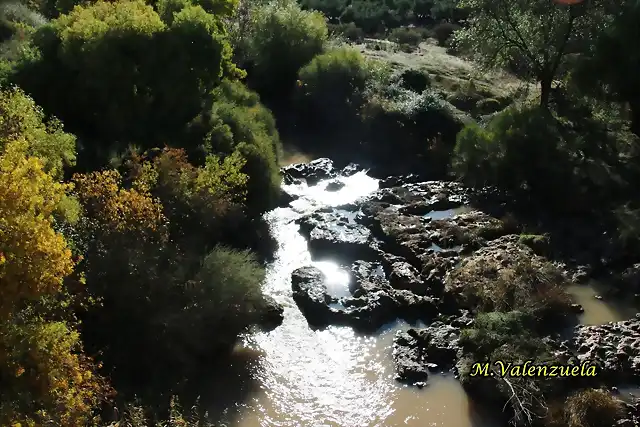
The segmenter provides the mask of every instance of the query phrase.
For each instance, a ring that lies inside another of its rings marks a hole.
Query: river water
[[[312,259],[305,241],[294,221],[302,215],[327,206],[337,206],[352,202],[375,191],[379,183],[362,172],[349,177],[339,179],[347,185],[337,192],[325,192],[326,181],[310,188],[305,185],[284,187],[286,191],[299,197],[289,207],[276,209],[265,215],[278,244],[275,259],[268,268],[263,290],[285,306],[284,323],[269,333],[260,332],[247,335],[236,350],[237,363],[214,385],[215,400],[225,408],[225,427],[364,427],[368,426],[459,427],[497,427],[501,425],[475,407],[456,379],[451,376],[433,374],[423,389],[402,385],[394,380],[394,368],[391,355],[394,333],[409,326],[401,323],[389,325],[376,335],[362,336],[347,327],[330,327],[324,330],[311,330],[291,297],[291,274],[296,268],[313,264],[325,273],[330,293],[338,297],[347,295],[350,276],[333,259]],[[573,297],[586,308],[581,320],[589,325],[618,320],[625,317],[617,308],[594,297],[596,290],[591,286],[570,288]],[[240,394],[231,391],[240,380],[244,385]],[[446,217],[457,213],[447,211],[441,215]]]
[[[379,182],[362,172],[342,179],[346,186],[338,192],[324,192],[325,182],[310,188],[303,185],[285,188],[288,192],[300,196],[290,207],[276,209],[266,215],[279,246],[274,261],[268,267],[264,290],[285,306],[284,324],[269,333],[255,333],[247,336],[237,351],[239,356],[252,360],[245,367],[251,372],[251,391],[227,410],[227,425],[236,427],[289,426],[303,427],[330,426],[350,427],[381,426],[389,427],[400,426],[495,427],[476,411],[456,379],[450,376],[432,375],[424,389],[401,385],[394,380],[394,369],[391,356],[393,337],[397,329],[409,326],[401,324],[390,325],[376,336],[360,336],[348,327],[332,327],[319,331],[311,330],[291,297],[291,272],[299,267],[313,263],[325,272],[331,292],[337,295],[345,294],[350,277],[338,267],[334,260],[312,260],[305,240],[299,233],[294,220],[303,214],[325,206],[335,206],[351,202],[376,190]]]

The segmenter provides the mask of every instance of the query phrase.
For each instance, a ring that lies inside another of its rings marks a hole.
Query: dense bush
[[[264,271],[251,252],[211,245],[216,220],[224,225],[224,217],[234,213],[232,209],[247,177],[238,171],[243,164],[233,160],[221,162],[211,157],[203,168],[194,169],[175,153],[168,151],[157,157],[155,162],[143,162],[131,188],[125,188],[120,174],[113,170],[75,176],[77,195],[84,208],[84,218],[77,229],[84,259],[80,266],[85,273],[89,292],[101,301],[101,305],[85,315],[83,329],[87,342],[93,350],[103,350],[106,363],[118,384],[132,386],[131,379],[136,378],[142,386],[155,384],[159,392],[188,376],[203,363],[229,351],[241,331],[259,320],[262,295],[259,290]],[[153,361],[139,355],[154,354]]]
[[[395,28],[389,35],[389,39],[397,43],[401,44],[405,44],[409,45],[416,48],[423,39],[425,35],[424,32],[414,28]]]
[[[3,134],[0,158],[0,287],[0,374],[3,390],[0,400],[0,425],[58,425],[64,427],[83,425],[93,419],[93,411],[108,392],[102,378],[97,375],[93,361],[83,354],[75,316],[67,310],[74,302],[66,285],[71,282],[75,261],[64,237],[53,229],[54,211],[69,189],[68,185],[58,183],[53,177],[45,172],[43,165],[37,158],[27,155],[32,147],[23,139],[8,141]],[[27,102],[27,116],[34,114]],[[14,117],[20,117],[17,110]]]
[[[249,216],[255,216],[274,206],[280,191],[280,180],[278,162],[281,146],[274,118],[269,110],[260,104],[258,96],[239,82],[224,81],[213,93],[212,107],[199,115],[189,126],[189,140],[194,144],[204,144],[203,151],[225,155],[238,151],[246,161],[243,171],[249,178],[247,193],[247,204]]]
[[[328,28],[331,34],[337,36],[341,36],[348,40],[352,42],[362,42],[365,36],[365,35],[362,29],[358,27],[352,22],[344,24],[328,24]]]
[[[32,99],[25,95],[20,89],[3,90],[0,94],[0,152],[4,149],[5,145],[11,141],[24,140],[27,145],[29,154],[40,158],[44,163],[45,169],[58,178],[61,174],[64,168],[75,164],[76,141],[74,135],[64,132],[61,122],[53,118],[47,121],[41,108],[35,105]]]
[[[589,389],[573,393],[565,402],[565,414],[568,427],[594,427],[600,425],[607,425],[615,423],[622,410],[622,402],[618,400],[606,391],[594,389]]]
[[[382,98],[375,98],[365,106],[363,117],[366,135],[366,149],[375,159],[388,159],[384,161],[389,167],[394,162],[389,160],[398,159],[398,172],[414,171],[441,176],[446,173],[447,163],[454,144],[455,136],[462,127],[464,120],[439,96],[432,91],[427,90],[420,94],[398,87],[390,87],[392,99]]]
[[[442,20],[457,22],[465,18],[464,11],[457,9],[456,2],[449,0],[418,0],[414,1],[400,0],[301,0],[300,2],[303,8],[317,10],[325,14],[331,23],[354,23],[358,28],[362,28],[366,34],[370,35],[384,32],[385,29],[391,29],[412,24],[417,25],[429,25]]]
[[[429,74],[425,71],[420,70],[416,69],[408,69],[403,71],[398,77],[402,80],[402,86],[405,88],[414,92],[421,93],[429,87],[431,82]]]
[[[337,128],[352,125],[357,121],[357,114],[365,101],[365,91],[367,82],[369,78],[369,69],[363,56],[356,50],[349,48],[339,48],[317,56],[307,65],[300,70],[298,90],[296,96],[296,110],[300,118],[300,122],[310,129],[324,129],[331,128],[334,132]]]
[[[568,202],[569,193],[575,188],[569,147],[561,132],[559,124],[549,112],[536,108],[509,109],[493,118],[485,128],[475,125],[469,125],[458,134],[453,160],[453,170],[468,183],[478,186],[494,185],[522,196],[545,197],[549,205],[558,205]],[[542,177],[539,172],[540,165],[545,165],[545,173]]]
[[[274,2],[256,6],[252,12],[253,16],[250,27],[245,30],[247,32],[245,65],[249,71],[249,85],[256,90],[268,103],[277,104],[287,103],[294,89],[298,71],[316,55],[321,52],[328,36],[328,29],[324,18],[320,13],[303,11],[295,1],[288,0],[283,2]]]
[[[433,33],[440,46],[447,46],[450,39],[454,32],[461,28],[459,25],[447,22],[436,25],[433,29]]]
[[[63,15],[38,31],[34,39],[40,54],[28,60],[19,68],[15,79],[47,111],[54,112],[71,130],[82,138],[84,154],[92,160],[103,161],[111,151],[121,151],[131,142],[150,148],[162,141],[168,141],[179,136],[185,124],[199,112],[206,94],[220,82],[222,77],[241,75],[230,61],[231,51],[219,18],[207,13],[199,6],[187,6],[175,15],[171,26],[166,26],[155,11],[141,1],[102,2],[86,7],[77,7],[68,15]],[[42,80],[41,75],[48,75],[46,82]]]
[[[586,389],[571,393],[565,400],[555,401],[550,404],[550,410],[544,420],[546,427],[594,427],[604,425],[615,425],[620,418],[623,412],[623,403],[607,391],[598,389]]]

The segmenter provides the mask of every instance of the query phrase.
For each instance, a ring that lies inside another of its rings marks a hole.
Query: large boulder
[[[271,296],[265,295],[259,308],[260,314],[260,325],[264,330],[268,331],[272,330],[281,325],[284,319],[284,307],[273,298]]]
[[[371,259],[376,257],[376,243],[372,237],[369,229],[355,221],[356,212],[334,209],[329,211],[320,211],[299,220],[301,233],[307,238],[310,252],[316,257],[323,257],[327,256],[344,261],[352,261],[358,259]]]
[[[334,178],[337,174],[333,166],[333,162],[327,158],[319,158],[308,163],[292,164],[281,169],[285,182],[292,182],[297,179],[304,179],[309,186],[314,185],[322,180]]]
[[[334,301],[328,293],[324,275],[318,268],[311,266],[307,266],[296,269],[292,274],[292,284],[293,298],[310,325],[318,327],[325,326],[333,322],[337,311],[329,305]]]
[[[398,380],[414,383],[426,380],[429,370],[445,371],[454,367],[461,355],[461,349],[459,345],[460,327],[466,327],[472,320],[465,314],[451,322],[446,323],[438,321],[425,328],[413,328],[406,331],[398,331],[394,339],[393,356]]]

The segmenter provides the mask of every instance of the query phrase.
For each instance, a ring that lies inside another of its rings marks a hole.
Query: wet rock
[[[323,326],[329,324],[333,321],[337,311],[328,305],[333,301],[328,293],[324,275],[318,268],[309,266],[296,269],[292,274],[292,284],[293,298],[311,326]]]
[[[572,304],[571,307],[572,311],[579,314],[584,312],[584,309],[582,305],[578,304]]]
[[[261,313],[260,320],[260,325],[264,330],[268,331],[272,330],[281,325],[284,319],[284,307],[271,296],[265,295],[260,309]]]
[[[355,222],[355,213],[346,211],[334,210],[326,212],[318,212],[308,217],[303,218],[299,221],[302,234],[307,238],[310,251],[315,256],[321,257],[326,256],[344,261],[359,259],[369,260],[375,257],[377,245],[368,228]]]
[[[297,198],[290,194],[285,191],[281,191],[279,195],[278,205],[281,207],[287,206],[293,201]]]
[[[333,162],[327,158],[319,158],[308,163],[292,164],[281,169],[285,182],[291,181],[297,179],[302,179],[306,180],[307,184],[311,186],[316,184],[322,180],[334,178],[336,176],[336,172],[333,167]]]
[[[333,192],[338,191],[345,187],[346,185],[343,181],[333,180],[329,182],[325,188],[325,190],[329,192]]]
[[[339,175],[344,177],[348,177],[353,175],[359,172],[364,170],[365,169],[361,166],[355,163],[350,163],[339,172]]]
[[[398,187],[406,184],[417,183],[422,181],[421,176],[414,174],[409,174],[402,176],[390,176],[379,181],[379,188],[385,188]]]
[[[421,320],[427,322],[436,317],[438,313],[437,301],[427,296],[418,295],[409,290],[403,289],[394,289],[387,278],[381,263],[377,262],[355,261],[351,269],[354,279],[349,287],[354,298],[345,298],[342,302],[346,309],[344,315],[349,319],[348,323],[361,330],[370,331],[375,331],[385,324],[400,318],[409,321]]]
[[[390,266],[391,273],[389,279],[391,286],[396,289],[402,289],[409,290],[414,293],[420,295],[427,295],[427,289],[423,280],[421,279],[420,274],[412,265],[405,261],[395,261]]]
[[[395,364],[396,376],[397,380],[414,384],[423,382],[428,378],[429,372],[426,362],[425,355],[421,347],[418,345],[416,340],[407,333],[398,331],[394,339],[393,352],[393,359]]]
[[[633,319],[619,322],[613,322],[602,325],[589,326],[581,325],[576,327],[572,345],[575,350],[578,360],[597,365],[599,369],[599,378],[614,381],[631,381],[640,379],[640,318],[637,317]]]
[[[394,338],[393,356],[398,379],[411,382],[420,381],[427,377],[428,367],[434,367],[441,371],[453,368],[460,354],[459,339],[460,329],[455,326],[441,322],[435,322],[428,327],[416,329],[410,329],[405,332],[399,331]]]

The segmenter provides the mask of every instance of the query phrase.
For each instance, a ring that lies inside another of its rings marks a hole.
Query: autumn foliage
[[[0,399],[0,424],[23,423],[27,425],[53,424],[67,427],[86,424],[93,416],[96,405],[106,396],[107,388],[102,379],[94,373],[94,366],[91,360],[83,354],[79,334],[70,323],[51,314],[66,305],[61,292],[66,277],[72,273],[74,266],[71,252],[63,236],[54,230],[52,214],[70,186],[56,182],[45,170],[41,161],[26,154],[29,147],[24,139],[5,143],[3,152],[0,156],[0,380],[3,386],[3,393]]]

